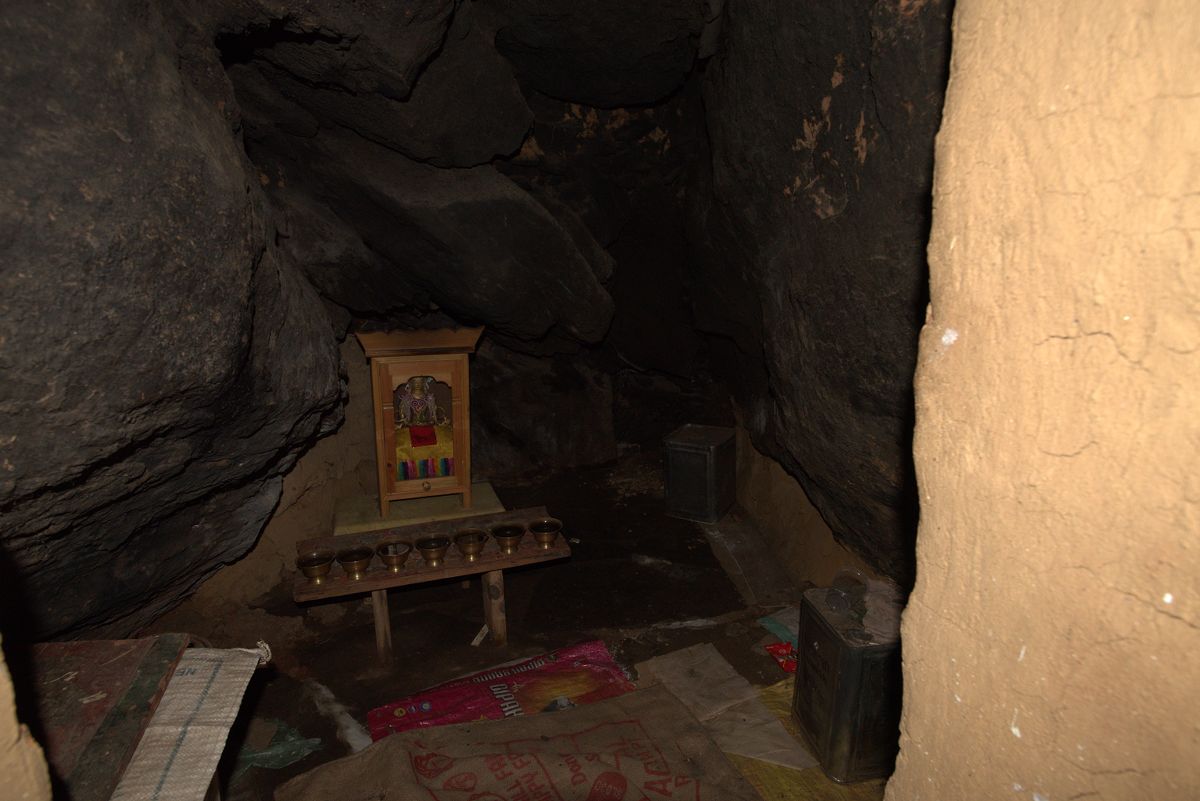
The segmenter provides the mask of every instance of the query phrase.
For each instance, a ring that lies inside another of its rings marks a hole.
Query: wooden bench
[[[393,588],[482,574],[484,617],[494,641],[502,646],[508,640],[502,570],[568,558],[572,554],[564,535],[560,535],[549,549],[541,548],[527,532],[515,553],[506,555],[490,537],[475,561],[467,561],[458,551],[453,542],[454,533],[467,528],[489,529],[502,524],[523,525],[548,515],[544,506],[499,513],[444,520],[357,534],[303,540],[297,546],[298,555],[321,549],[336,551],[354,547],[374,547],[386,541],[403,541],[413,545],[412,552],[400,572],[392,572],[375,556],[367,572],[357,580],[349,578],[336,561],[328,576],[317,585],[298,573],[294,583],[293,598],[298,603],[371,593],[377,649],[382,660],[389,658],[392,646],[387,591]],[[446,537],[451,543],[444,560],[438,567],[427,566],[415,546],[416,541],[428,537]]]

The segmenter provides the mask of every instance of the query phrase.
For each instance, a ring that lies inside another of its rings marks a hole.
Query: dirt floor
[[[245,646],[261,636],[274,648],[274,663],[251,684],[221,770],[226,800],[270,799],[275,787],[314,766],[349,754],[370,709],[465,673],[591,639],[602,639],[624,666],[693,644],[710,641],[750,682],[765,687],[785,676],[758,645],[766,634],[756,619],[798,600],[799,592],[765,554],[756,561],[755,531],[735,514],[719,527],[707,527],[665,516],[661,452],[632,451],[612,465],[577,470],[518,485],[496,485],[501,499],[509,509],[542,504],[563,521],[574,552],[570,561],[506,572],[509,644],[470,646],[483,621],[479,579],[466,586],[459,580],[393,591],[389,595],[395,654],[385,665],[376,657],[372,618],[367,601],[356,599],[299,607],[290,598],[290,585],[281,585],[242,615],[203,620],[194,614],[164,618],[158,630],[183,628],[217,646]],[[256,737],[264,721],[282,721],[306,738],[320,738],[319,750],[280,770],[251,767],[235,775],[234,759],[248,737]]]

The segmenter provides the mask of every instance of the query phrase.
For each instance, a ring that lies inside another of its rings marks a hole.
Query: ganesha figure
[[[418,426],[447,425],[449,420],[445,411],[439,407],[432,389],[435,379],[430,376],[414,376],[394,390],[394,418],[397,426]]]

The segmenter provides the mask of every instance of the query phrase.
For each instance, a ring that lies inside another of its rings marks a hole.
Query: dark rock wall
[[[36,635],[125,634],[176,602],[207,575],[252,547],[299,452],[339,424],[346,391],[336,345],[356,319],[378,326],[484,323],[490,332],[475,364],[477,464],[497,473],[609,460],[621,438],[654,439],[680,415],[715,421],[729,414],[706,378],[713,354],[748,412],[757,443],[799,476],[838,533],[877,564],[903,575],[913,514],[906,495],[909,380],[924,283],[923,248],[932,137],[940,104],[946,2],[858,2],[823,6],[698,0],[600,5],[532,0],[412,0],[399,7],[342,0],[231,0],[18,3],[6,11],[2,32],[0,235],[0,527],[7,606],[37,610],[22,628]]]
[[[651,107],[607,109],[555,100],[528,89],[535,119],[530,138],[517,157],[498,166],[560,219],[576,220],[592,241],[603,246],[606,288],[614,300],[614,314],[605,344],[612,357],[624,363],[677,376],[692,375],[702,364],[702,342],[692,324],[687,279],[687,245],[685,237],[684,201],[689,173],[703,145],[703,119],[695,80],[667,101]]]
[[[933,140],[939,121],[947,65],[949,0],[886,0],[801,4],[780,0],[732,0],[727,4],[723,45],[707,66],[702,90],[712,154],[690,198],[690,241],[695,250],[696,322],[714,335],[756,444],[799,479],[837,536],[879,568],[907,582],[912,578],[916,507],[911,468],[912,376],[927,292],[925,245],[928,232]]]
[[[331,0],[297,3],[250,0],[177,3],[19,4],[6,11],[2,108],[6,115],[0,361],[3,366],[0,480],[6,590],[16,607],[38,610],[21,628],[38,635],[127,632],[174,603],[205,576],[250,548],[279,497],[279,477],[314,438],[337,427],[344,395],[335,343],[354,317],[395,324],[485,323],[512,360],[496,372],[516,396],[550,372],[515,355],[556,353],[578,361],[532,396],[547,406],[574,397],[602,422],[583,438],[569,424],[548,438],[533,415],[515,441],[545,443],[529,457],[563,464],[612,456],[611,383],[591,349],[610,329],[612,260],[584,219],[586,206],[530,191],[497,169],[496,158],[519,158],[535,119],[512,69],[493,47],[494,30],[479,26],[471,2],[419,0],[402,9]],[[681,82],[688,70],[676,63],[670,81]]]
[[[600,464],[617,456],[613,411],[613,377],[603,366],[576,354],[537,356],[512,350],[486,339],[472,362],[472,462],[475,475],[509,476],[577,464]]]
[[[0,152],[4,153],[0,272],[0,502],[5,560],[4,592],[23,603],[6,605],[7,625],[46,635],[70,630],[125,631],[178,601],[197,581],[250,547],[278,498],[280,476],[303,445],[340,420],[338,358],[325,313],[312,289],[274,247],[264,196],[229,123],[233,99],[214,51],[190,50],[185,30],[161,16],[153,5],[37,2],[7,11],[3,27],[6,75],[0,94]]]
[[[306,44],[327,42],[338,28],[340,7],[330,3],[330,15],[226,30],[218,40],[234,86],[244,124],[246,146],[279,217],[287,221],[288,249],[303,257],[306,271],[327,299],[360,315],[384,317],[399,312],[441,309],[464,322],[485,322],[497,332],[522,340],[538,340],[552,333],[578,344],[602,340],[612,315],[611,299],[602,285],[607,267],[594,264],[601,250],[585,229],[555,215],[497,170],[490,160],[519,152],[532,123],[532,115],[511,70],[474,19],[473,5],[459,2],[443,15],[441,3],[428,0],[423,26],[382,27],[395,49],[391,57],[396,74],[408,74],[396,60],[405,52],[421,70],[419,80],[403,92],[362,89],[371,67],[348,67],[362,42],[347,32],[332,51],[307,49]],[[442,26],[435,52],[429,53],[433,20]],[[374,80],[401,85],[386,72]]]
[[[512,63],[523,80],[535,90],[552,98],[603,108],[646,105],[662,100],[682,85],[692,68],[709,10],[708,0],[658,0],[654,2],[578,3],[555,0],[475,0],[475,5],[494,31],[496,48]]]

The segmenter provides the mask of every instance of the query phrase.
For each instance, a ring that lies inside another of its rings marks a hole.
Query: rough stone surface
[[[274,39],[249,30],[242,38],[229,37],[224,40],[226,58],[259,73],[289,101],[329,124],[345,126],[371,140],[420,161],[447,167],[471,167],[519,150],[532,118],[510,69],[471,19],[468,5],[457,12],[436,57],[429,62],[409,95],[402,99],[375,91],[358,91],[353,77],[380,72],[380,64],[369,65],[317,81],[295,65],[306,61],[290,54],[295,50],[305,54],[314,49],[311,42],[299,43],[289,40],[282,29]],[[238,83],[239,99],[244,96]]]
[[[485,340],[472,363],[472,466],[475,476],[497,478],[525,473],[535,469],[554,469],[605,462],[617,456],[613,419],[613,387],[610,375],[576,354],[545,358],[522,354]]]
[[[772,561],[780,567],[796,586],[830,587],[843,569],[856,571],[871,577],[875,572],[853,552],[838,543],[799,483],[784,471],[779,463],[757,451],[744,427],[737,427],[737,496],[739,504],[761,534],[769,547]]]
[[[284,477],[279,501],[254,548],[243,558],[219,571],[203,583],[181,606],[181,610],[202,609],[207,616],[230,619],[241,618],[242,624],[253,628],[255,610],[270,599],[289,614],[299,614],[301,609],[290,602],[290,583],[295,574],[296,545],[302,540],[328,536],[333,529],[337,501],[345,497],[372,497],[376,494],[375,443],[369,364],[357,340],[352,335],[341,342],[340,351],[346,374],[347,394],[344,424],[334,433],[317,441]],[[279,627],[281,618],[275,618],[271,628]],[[321,606],[306,608],[310,613]]]
[[[427,308],[429,301],[428,294],[413,285],[404,271],[368,247],[353,228],[331,208],[307,193],[275,184],[269,194],[275,208],[281,247],[295,263],[301,266],[305,275],[322,296],[361,317],[397,315],[406,310]]]
[[[352,0],[226,0],[199,4],[188,11],[205,13],[204,29],[221,35],[222,50],[244,52],[262,46],[264,54],[275,66],[314,86],[338,86],[354,94],[377,94],[402,100],[410,96],[425,65],[441,48],[459,0],[407,0],[402,10],[389,3],[365,3]]]
[[[603,107],[642,105],[659,101],[680,87],[691,70],[705,21],[711,14],[707,0],[662,0],[652,3],[630,2],[578,3],[567,0],[473,0],[482,17],[495,31],[495,47],[514,65],[520,78],[539,92],[563,100]]]
[[[925,289],[925,243],[934,133],[939,120],[947,49],[947,2],[857,1],[820,5],[734,0],[726,8],[724,45],[708,64],[703,89],[712,159],[703,160],[693,191],[689,237],[696,250],[695,305],[697,324],[714,335],[714,346],[740,399],[756,446],[798,478],[835,533],[879,569],[907,583],[913,574],[912,543],[917,518],[908,444],[911,427],[911,381]]]
[[[468,5],[456,12],[444,44],[406,100],[353,92],[351,84],[312,85],[272,55],[282,41],[249,33],[222,39],[245,125],[247,151],[259,169],[287,238],[284,244],[327,299],[353,312],[392,320],[402,312],[441,309],[464,321],[487,323],[494,330],[525,341],[550,337],[589,342],[600,340],[609,326],[612,303],[602,284],[611,272],[610,259],[571,210],[538,200],[489,165],[479,163],[521,147],[532,118],[509,69],[473,23]]]
[[[558,101],[536,93],[529,99],[536,118],[531,135],[517,158],[497,166],[543,203],[560,222],[577,219],[586,230],[577,237],[604,245],[601,257],[588,257],[603,276],[614,303],[613,324],[605,341],[624,365],[679,376],[693,376],[703,361],[703,341],[693,325],[687,285],[687,256],[683,204],[687,175],[702,147],[704,123],[697,86],[693,82],[669,101],[654,107],[603,109]]]
[[[125,632],[177,601],[196,581],[249,549],[277,499],[279,478],[301,446],[336,422],[339,406],[338,360],[325,315],[314,292],[273,248],[262,196],[231,130],[232,95],[213,49],[193,49],[189,30],[134,4],[28,4],[10,15],[4,26],[6,78],[0,100],[4,184],[0,189],[0,265],[0,506],[6,562],[5,595],[28,611],[20,625],[34,635]]]
[[[954,56],[945,119],[938,139],[934,223],[930,244],[931,310],[921,336],[915,453],[922,509],[918,541],[918,580],[904,618],[905,693],[900,756],[888,799],[1192,799],[1200,796],[1200,743],[1195,714],[1200,675],[1200,278],[1197,261],[1200,202],[1200,8],[1185,0],[1049,5],[1018,0],[959,0],[955,9]]]
[[[420,164],[348,132],[329,131],[296,146],[293,158],[277,170],[282,183],[305,182],[332,205],[368,247],[401,272],[407,282],[428,293],[436,304],[460,320],[485,322],[494,329],[522,339],[538,339],[556,326],[580,341],[598,341],[607,330],[612,314],[612,301],[571,236],[533,197],[490,166],[451,170]]]

